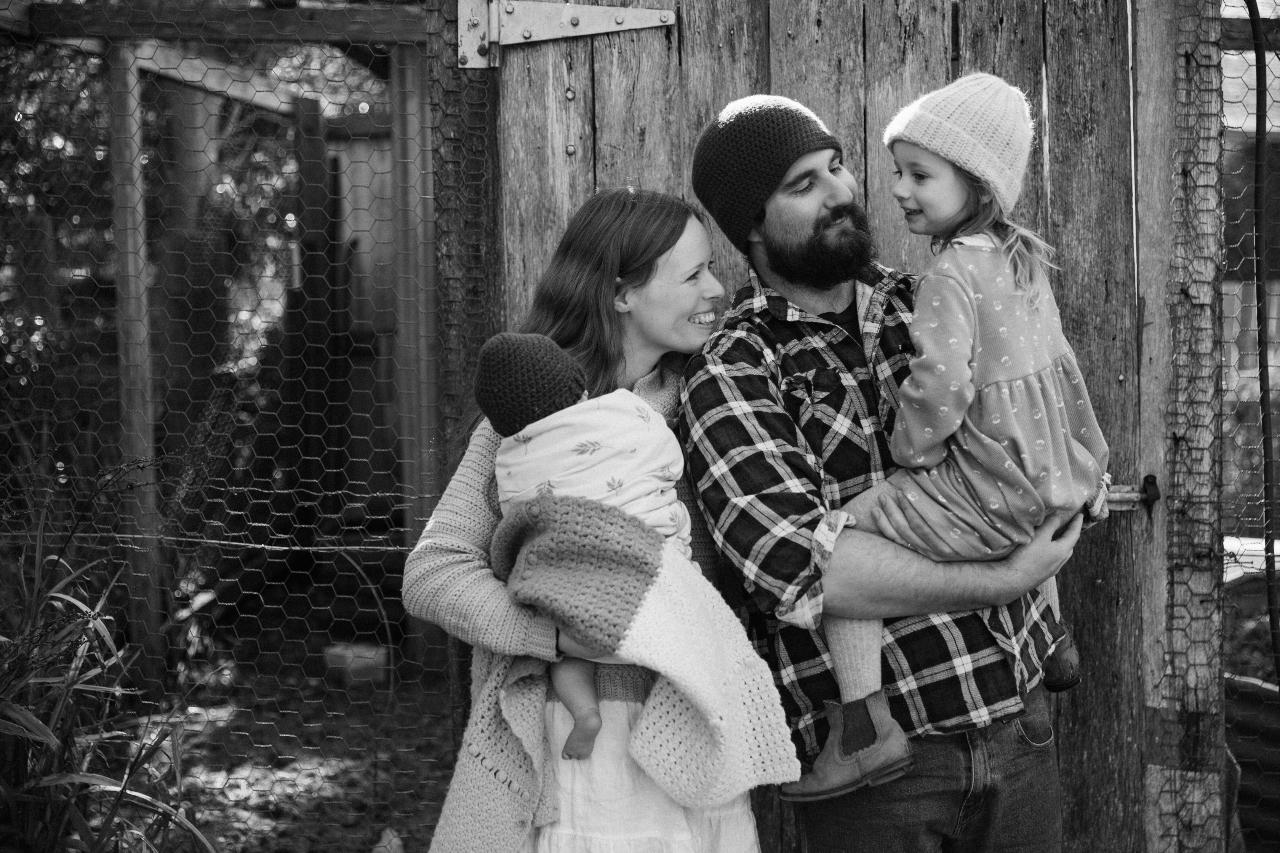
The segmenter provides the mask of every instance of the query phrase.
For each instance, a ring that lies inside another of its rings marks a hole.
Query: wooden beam
[[[128,5],[78,5],[42,2],[31,3],[26,16],[33,35],[48,38],[102,38],[116,40],[159,39],[213,43],[252,42],[309,43],[353,42],[358,43],[406,44],[426,42],[429,36],[427,16],[420,8],[405,6],[383,7],[366,5],[326,6],[301,6],[292,9],[234,8],[186,2],[173,3],[162,0],[136,0]]]
[[[180,50],[152,39],[145,39],[135,43],[132,56],[138,70],[183,83],[284,115],[293,113],[293,93],[255,70],[196,54],[189,50]],[[6,6],[0,5],[0,30],[24,37],[30,37],[34,31],[28,20],[29,0],[13,0]],[[49,40],[93,55],[106,55],[106,44],[102,38],[58,38]]]
[[[1044,7],[1045,97],[1047,112],[1045,124],[1048,227],[1044,236],[1057,248],[1059,269],[1050,275],[1067,337],[1073,342],[1095,411],[1111,448],[1109,470],[1118,483],[1139,483],[1148,471],[1138,469],[1139,416],[1136,330],[1142,329],[1136,290],[1131,156],[1128,4],[1109,0],[1046,0]],[[1090,758],[1061,762],[1063,789],[1071,792],[1062,824],[1067,851],[1117,850],[1154,852],[1143,846],[1145,789],[1142,714],[1145,703],[1140,679],[1150,626],[1140,621],[1144,572],[1160,571],[1145,561],[1151,555],[1146,512],[1119,513],[1081,539],[1072,559],[1058,577],[1062,608],[1086,665],[1086,681],[1057,699],[1061,754]]]
[[[393,211],[395,235],[392,277],[398,307],[394,350],[396,401],[396,418],[400,431],[400,481],[403,492],[403,523],[407,547],[412,547],[432,512],[447,480],[442,442],[442,418],[440,373],[443,348],[439,328],[440,283],[437,266],[438,257],[435,172],[433,80],[427,51],[401,47],[391,53],[389,81],[390,96],[393,104],[391,142],[395,198]],[[443,639],[436,630],[412,620],[406,627],[404,648],[407,659],[427,671],[443,664],[450,668],[449,684],[456,732],[465,716],[466,691],[465,656],[454,643],[447,646],[454,651],[445,662],[430,659],[429,649]]]
[[[141,82],[129,47],[114,46],[106,56],[110,80],[111,146],[110,159],[113,182],[113,231],[115,244],[121,423],[120,448],[124,467],[135,466],[121,481],[131,486],[123,493],[122,520],[126,532],[134,538],[127,549],[129,638],[141,651],[138,669],[146,696],[156,701],[163,693],[168,648],[161,626],[166,614],[159,533],[158,486],[154,437],[156,417],[147,290],[146,252],[142,158]]]
[[[154,40],[146,40],[135,44],[134,52],[139,70],[144,71],[243,102],[283,115],[290,115],[293,111],[293,93],[275,82],[271,78],[252,69],[191,53]]]
[[[1224,50],[1245,51],[1253,52],[1254,48],[1251,24],[1248,18],[1232,17],[1223,16],[1220,20],[1221,26],[1220,48]],[[1271,51],[1280,50],[1280,19],[1265,18],[1260,21],[1262,33],[1267,43],[1267,49]]]
[[[1145,851],[1234,849],[1228,842],[1223,701],[1221,512],[1221,259],[1223,255],[1222,132],[1222,80],[1217,0],[1139,0],[1132,4],[1135,166],[1138,267],[1137,286],[1145,307],[1133,327],[1139,335],[1140,402],[1138,476],[1155,472],[1164,497],[1152,509],[1146,535],[1136,529],[1130,545],[1148,558],[1140,564],[1143,593],[1137,611],[1126,615],[1143,648],[1139,668],[1147,707],[1126,727],[1126,738],[1143,742]]]

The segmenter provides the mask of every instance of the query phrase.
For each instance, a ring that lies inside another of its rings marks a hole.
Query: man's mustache
[[[833,208],[824,214],[816,224],[815,232],[818,233],[847,218],[857,230],[866,233],[868,229],[868,221],[865,213],[858,204],[850,203]]]

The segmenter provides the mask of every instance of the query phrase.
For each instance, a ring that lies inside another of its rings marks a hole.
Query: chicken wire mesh
[[[0,381],[0,589],[0,698],[0,850],[62,849],[57,839],[111,836],[120,849],[201,850],[192,827],[217,851],[340,851],[426,847],[451,766],[452,718],[443,637],[407,619],[398,599],[404,558],[436,498],[431,471],[463,417],[428,379],[460,370],[447,357],[488,321],[482,260],[491,82],[458,71],[443,47],[454,39],[453,4],[384,6],[379,26],[410,22],[418,40],[405,52],[357,41],[373,25],[357,7],[290,4],[14,4],[0,0]],[[431,236],[454,256],[425,281],[405,275],[404,238],[426,234],[420,206],[396,186],[421,167],[433,173]],[[396,87],[429,87],[433,112],[397,129]],[[423,325],[423,290],[435,284],[432,322],[445,322],[444,343]],[[446,351],[441,365],[423,362],[436,343]],[[427,81],[420,64],[440,55]]]
[[[1280,191],[1280,102],[1280,57],[1276,52],[1280,6],[1264,1],[1257,10],[1263,45],[1256,45],[1245,0],[1223,4],[1224,23],[1239,25],[1224,31],[1222,65],[1224,146],[1222,168],[1225,259],[1222,292],[1223,415],[1222,519],[1225,548],[1224,668],[1226,676],[1227,743],[1241,770],[1238,801],[1244,841],[1250,850],[1280,849],[1280,707],[1265,567],[1265,467],[1274,466],[1275,443],[1264,437],[1264,378],[1270,389],[1269,409],[1276,416],[1280,363],[1276,336],[1278,311],[1276,229]],[[1259,89],[1259,62],[1263,62],[1264,78]]]

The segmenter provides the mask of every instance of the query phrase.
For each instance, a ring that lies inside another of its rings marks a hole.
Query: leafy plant
[[[109,552],[74,567],[65,558],[77,525],[60,529],[56,549],[50,545],[55,488],[49,488],[31,543],[0,560],[0,578],[15,594],[0,609],[0,851],[104,851],[215,850],[183,812],[169,802],[162,776],[180,769],[175,758],[180,739],[170,724],[149,728],[149,716],[141,731],[132,712],[139,699],[126,685],[132,659],[119,646],[111,605],[123,570],[110,571],[116,560]]]

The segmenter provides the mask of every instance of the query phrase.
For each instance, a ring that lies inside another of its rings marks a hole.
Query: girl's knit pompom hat
[[[883,142],[890,150],[895,142],[903,141],[915,144],[944,158],[984,181],[992,190],[1006,214],[1011,212],[1020,194],[1033,140],[1033,125],[1026,97],[1021,90],[991,74],[975,73],[960,78],[946,86],[924,95],[901,110],[885,128]]]

